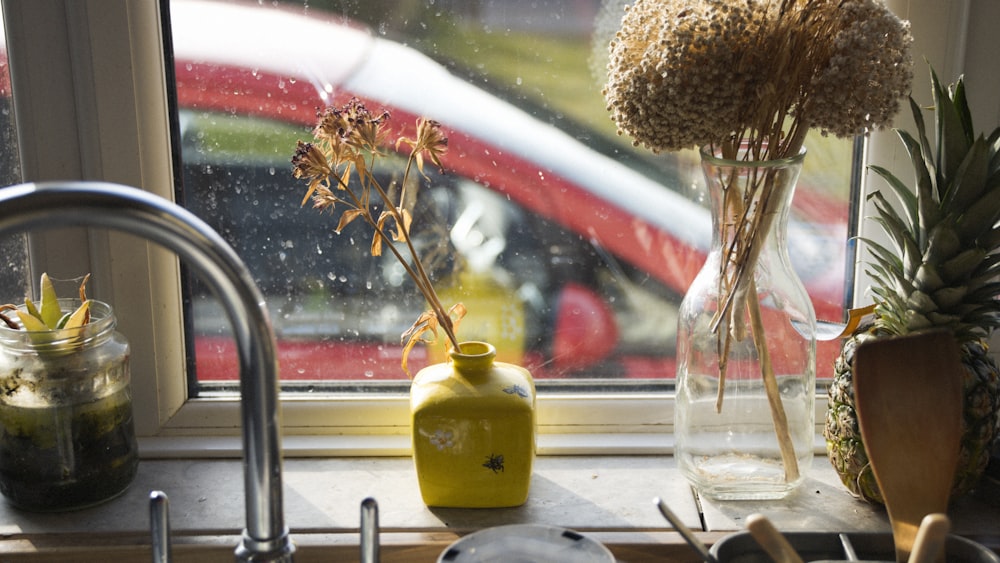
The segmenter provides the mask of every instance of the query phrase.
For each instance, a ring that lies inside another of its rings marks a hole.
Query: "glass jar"
[[[703,496],[720,499],[772,499],[785,497],[800,484],[813,456],[816,346],[816,321],[812,303],[790,261],[787,248],[787,228],[790,204],[806,150],[787,159],[755,161],[743,149],[736,159],[726,159],[703,148],[701,158],[712,206],[713,242],[708,258],[680,304],[677,344],[678,361],[675,418],[675,456],[681,471]]]
[[[135,476],[138,464],[138,450],[134,428],[130,382],[128,341],[115,330],[116,320],[110,305],[91,299],[91,322],[79,328],[48,331],[26,331],[0,326],[0,491],[16,507],[36,511],[58,511],[87,507],[110,499],[124,492]],[[80,305],[79,300],[59,299],[63,311],[73,311]]]

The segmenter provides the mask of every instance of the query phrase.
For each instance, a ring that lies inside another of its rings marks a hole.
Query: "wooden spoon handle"
[[[751,535],[776,563],[803,563],[801,558],[783,535],[778,531],[767,517],[761,514],[751,514],[746,521],[746,526]]]
[[[924,517],[917,532],[912,551],[907,563],[933,563],[937,561],[944,561],[944,545],[950,529],[950,521],[946,514],[936,513]]]

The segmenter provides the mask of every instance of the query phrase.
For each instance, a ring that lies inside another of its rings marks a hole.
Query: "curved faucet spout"
[[[262,295],[242,261],[227,243],[205,223],[184,209],[162,198],[134,188],[101,182],[68,182],[27,184],[0,189],[0,234],[31,229],[72,226],[102,227],[123,231],[156,242],[174,252],[200,274],[222,303],[230,319],[239,353],[245,486],[246,524],[241,543],[236,549],[237,560],[259,562],[291,562],[294,548],[283,520],[277,362],[274,335]]]

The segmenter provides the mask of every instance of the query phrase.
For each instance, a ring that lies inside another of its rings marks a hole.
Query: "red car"
[[[173,52],[184,170],[183,203],[219,231],[244,258],[269,302],[278,342],[283,380],[329,380],[331,373],[348,380],[407,380],[396,361],[401,353],[399,337],[425,306],[392,257],[373,259],[367,252],[369,235],[360,223],[337,235],[335,218],[300,205],[306,186],[291,177],[290,157],[298,139],[309,140],[318,109],[359,97],[373,110],[387,109],[398,134],[407,134],[419,115],[440,121],[450,141],[443,174],[431,173],[419,196],[415,236],[429,256],[444,249],[434,268],[445,297],[463,301],[471,312],[460,328],[460,337],[490,339],[507,359],[525,364],[537,378],[670,379],[674,376],[674,344],[678,303],[702,263],[711,238],[708,209],[682,193],[701,176],[697,166],[681,158],[645,156],[590,130],[564,131],[540,111],[528,111],[465,80],[422,53],[341,18],[259,4],[203,0],[171,0]],[[814,301],[818,318],[839,319],[842,313],[847,204],[818,194],[802,182],[797,193],[790,252]],[[189,284],[198,382],[236,380],[236,360],[225,317],[196,280]],[[836,343],[820,346],[817,374],[830,375]],[[416,370],[441,351],[416,350],[409,360]],[[451,280],[459,280],[463,291],[448,289]]]

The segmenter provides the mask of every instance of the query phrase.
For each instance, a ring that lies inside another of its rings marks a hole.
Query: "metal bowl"
[[[484,529],[465,536],[448,547],[439,557],[438,563],[614,563],[615,559],[610,551],[602,544],[577,532],[562,527],[525,524],[517,524]]]

